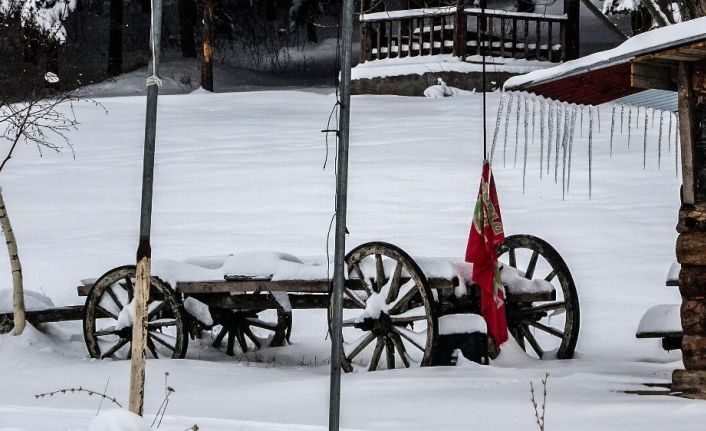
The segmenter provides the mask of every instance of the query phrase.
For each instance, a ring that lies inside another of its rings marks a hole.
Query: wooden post
[[[676,247],[677,260],[682,266],[679,279],[680,291],[682,297],[681,318],[684,336],[682,342],[682,356],[685,369],[675,370],[672,376],[672,390],[683,393],[688,397],[706,398],[706,318],[706,247],[706,191],[702,185],[703,173],[706,168],[706,149],[703,142],[706,131],[706,122],[703,117],[706,108],[703,95],[696,97],[692,85],[692,67],[687,62],[679,61],[678,68],[679,119],[680,146],[682,153],[682,206],[679,213],[678,236]]]
[[[212,92],[214,91],[213,76],[213,66],[212,62],[214,35],[213,20],[214,12],[212,0],[203,0],[203,21],[202,25],[203,45],[203,53],[201,75],[201,87],[206,90]]]
[[[132,329],[131,350],[131,370],[129,404],[130,411],[140,416],[143,414],[144,400],[145,368],[145,351],[147,336],[148,303],[150,286],[151,256],[150,238],[153,188],[153,180],[155,149],[158,91],[159,86],[158,71],[161,34],[162,0],[152,0],[153,7],[152,12],[150,46],[151,53],[150,64],[148,68],[150,75],[147,80],[147,95],[141,202],[140,227],[140,236],[136,256],[137,263],[135,292],[133,303],[135,310]]]
[[[361,54],[360,61],[361,63],[372,59],[371,55],[372,45],[370,26],[367,22],[363,22],[360,27],[361,35]],[[370,7],[370,0],[360,0],[360,11],[361,15],[365,14]]]
[[[453,53],[454,56],[459,57],[465,60],[466,56],[467,32],[467,24],[465,10],[465,0],[457,0],[457,5],[455,17],[454,28]]]
[[[579,26],[580,0],[564,0],[564,13],[567,15],[568,21],[563,24],[561,33],[562,45],[562,61],[566,61],[576,59],[579,57],[580,31]]]

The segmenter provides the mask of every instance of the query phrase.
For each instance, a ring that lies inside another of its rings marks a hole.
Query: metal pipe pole
[[[151,34],[150,38],[151,54],[147,84],[147,98],[143,166],[142,194],[139,243],[136,254],[137,266],[134,300],[135,312],[132,333],[131,369],[129,407],[130,411],[141,416],[143,414],[144,400],[145,366],[145,349],[147,337],[147,321],[148,315],[147,304],[149,299],[151,263],[151,250],[150,239],[153,187],[153,179],[157,114],[159,49],[161,34],[162,0],[152,0]]]
[[[335,251],[334,252],[334,275],[332,297],[331,357],[330,386],[329,431],[338,431],[340,427],[340,395],[341,369],[343,357],[342,344],[342,319],[343,293],[345,281],[345,248],[347,197],[348,165],[349,134],[350,124],[350,89],[354,0],[343,0],[340,32],[341,36],[340,91],[340,104],[338,129],[339,139],[337,161]]]

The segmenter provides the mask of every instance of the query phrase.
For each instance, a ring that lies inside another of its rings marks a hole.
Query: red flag
[[[508,340],[508,334],[505,311],[505,293],[497,266],[497,259],[495,248],[505,240],[496,189],[489,162],[484,161],[481,180],[466,252],[465,260],[473,264],[472,276],[474,282],[480,287],[481,314],[486,321],[489,335],[492,336],[498,346]]]

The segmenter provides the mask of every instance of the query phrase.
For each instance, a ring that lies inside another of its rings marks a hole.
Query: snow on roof
[[[546,69],[538,70],[522,75],[510,78],[504,85],[505,90],[517,90],[524,89],[561,78],[578,75],[585,72],[600,69],[618,64],[624,63],[637,56],[651,53],[690,43],[706,40],[706,16],[696,19],[656,29],[634,36],[615,48],[593,54]]]

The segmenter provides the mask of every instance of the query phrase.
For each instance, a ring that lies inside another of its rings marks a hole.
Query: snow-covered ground
[[[674,254],[679,182],[664,140],[662,170],[657,170],[657,126],[648,128],[647,169],[643,170],[642,132],[633,129],[629,151],[627,133],[616,135],[613,159],[609,158],[610,107],[602,108],[602,130],[594,135],[593,198],[588,198],[587,130],[576,132],[570,194],[562,201],[561,185],[550,179],[539,180],[539,130],[529,153],[527,192],[522,193],[522,146],[514,168],[514,123],[509,130],[506,167],[496,151],[495,174],[507,234],[532,233],[552,243],[566,260],[577,283],[583,317],[576,358],[569,361],[537,361],[524,356],[511,341],[490,367],[464,362],[460,366],[356,373],[343,376],[342,426],[352,430],[406,430],[531,429],[535,427],[528,386],[549,372],[546,430],[701,429],[706,417],[702,402],[670,397],[629,395],[626,390],[647,389],[642,383],[668,383],[673,369],[681,367],[679,352],[663,353],[657,340],[636,340],[634,334],[642,313],[655,303],[678,302],[678,291],[663,285]],[[152,245],[154,257],[171,259],[273,249],[301,256],[325,256],[327,233],[334,203],[334,144],[330,140],[325,171],[326,145],[322,133],[336,98],[319,90],[177,95],[160,97]],[[109,113],[89,104],[74,107],[82,125],[71,136],[76,151],[39,157],[34,148],[22,147],[3,174],[2,185],[22,257],[26,288],[47,293],[57,305],[81,303],[74,290],[79,281],[133,260],[138,230],[145,97],[114,97],[100,100]],[[376,96],[353,96],[348,225],[348,248],[373,239],[394,242],[414,256],[461,258],[463,254],[480,174],[482,152],[480,95],[462,93],[455,97],[435,99]],[[169,371],[169,385],[175,388],[161,429],[183,430],[195,424],[204,430],[321,430],[327,423],[329,345],[324,311],[294,311],[293,345],[230,358],[208,346],[208,339],[191,343],[187,360],[148,360],[146,413],[156,412],[164,394],[164,373]],[[0,430],[86,430],[99,407],[99,399],[80,394],[37,399],[32,395],[75,385],[109,392],[126,405],[129,362],[88,360],[78,322],[44,326],[42,333],[30,327],[22,337],[0,336]],[[499,96],[489,95],[491,139]],[[0,258],[0,275],[9,287],[9,264]]]

